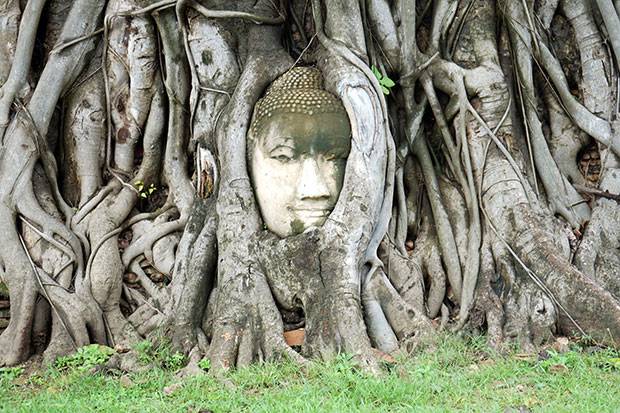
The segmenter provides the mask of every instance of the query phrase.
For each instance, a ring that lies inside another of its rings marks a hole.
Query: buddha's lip
[[[299,214],[304,215],[308,215],[312,216],[323,217],[329,215],[331,212],[331,208],[324,207],[322,208],[315,208],[302,207],[298,208],[294,208],[294,211]]]

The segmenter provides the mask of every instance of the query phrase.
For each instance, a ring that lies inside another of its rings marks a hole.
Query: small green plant
[[[620,357],[611,357],[613,358],[609,358],[602,363],[602,368],[609,371],[610,370],[620,370]]]
[[[581,355],[577,352],[573,351],[569,351],[561,353],[555,350],[551,349],[547,349],[546,352],[549,357],[547,359],[540,362],[539,366],[546,371],[553,371],[554,369],[563,368],[569,370],[574,368],[583,363],[583,359]]]
[[[152,183],[147,187],[143,181],[139,180],[134,183],[134,187],[137,189],[140,198],[146,199],[156,191],[157,189],[153,183]]]
[[[380,85],[382,90],[385,95],[389,95],[392,87],[394,87],[396,84],[393,80],[386,75],[381,74],[381,73],[378,68],[373,65],[371,69],[373,73],[377,79]]]
[[[551,349],[547,349],[546,354],[547,358],[541,361],[540,361],[539,365],[543,370],[547,371],[550,367],[558,365],[565,366],[566,364],[566,358],[563,354]]]
[[[211,367],[211,363],[209,359],[207,358],[202,358],[198,363],[198,367],[202,369],[203,370],[208,371]]]
[[[8,296],[9,292],[7,287],[4,283],[0,281],[0,295],[3,295]]]
[[[144,364],[154,364],[159,366],[164,369],[173,370],[177,370],[184,366],[186,362],[186,357],[181,353],[172,350],[171,346],[167,343],[162,343],[156,346],[151,341],[143,340],[135,345],[134,348],[138,356],[139,361]]]
[[[5,368],[0,368],[0,381],[5,381],[10,382],[18,378],[24,371],[25,370],[21,367],[3,367]]]
[[[134,345],[134,349],[137,353],[138,359],[141,363],[146,364],[151,363],[153,360],[152,354],[153,354],[153,343],[147,340],[143,340]]]
[[[620,371],[620,350],[612,348],[606,348],[596,352],[590,356],[595,360],[593,364],[598,368],[600,368],[606,371]]]
[[[76,353],[58,358],[55,363],[55,367],[61,370],[66,369],[70,369],[87,370],[96,366],[106,363],[115,352],[115,350],[106,346],[96,344],[92,344],[79,348]]]
[[[164,359],[162,365],[163,368],[173,370],[177,370],[183,367],[186,361],[186,357],[181,353],[175,352],[167,355]]]

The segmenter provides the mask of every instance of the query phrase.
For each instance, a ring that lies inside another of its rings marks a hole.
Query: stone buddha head
[[[323,88],[321,71],[307,67],[295,67],[274,81],[255,107],[248,136],[248,150],[249,170],[258,204],[266,227],[281,238],[297,234],[313,226],[320,226],[324,223],[336,204],[343,182],[346,160],[349,154],[351,142],[351,132],[349,119],[341,102],[337,97]]]

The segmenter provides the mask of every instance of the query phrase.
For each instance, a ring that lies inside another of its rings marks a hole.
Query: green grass
[[[605,350],[589,354],[576,346],[570,352],[559,354],[552,352],[550,358],[541,361],[536,356],[523,358],[518,355],[489,357],[480,339],[468,340],[446,337],[438,345],[437,350],[401,360],[380,378],[361,374],[344,355],[329,363],[314,362],[305,371],[290,363],[258,365],[228,373],[220,379],[208,375],[180,380],[175,378],[173,371],[155,367],[143,373],[130,375],[128,380],[111,375],[89,374],[87,370],[70,367],[61,371],[55,367],[25,378],[19,370],[0,370],[0,411],[43,412],[197,412],[201,411],[228,412],[248,411],[255,412],[388,412],[448,412],[461,411],[503,412],[506,408],[524,406],[532,411],[557,412],[620,412],[620,359],[617,351]],[[181,384],[167,396],[163,389],[175,383]]]

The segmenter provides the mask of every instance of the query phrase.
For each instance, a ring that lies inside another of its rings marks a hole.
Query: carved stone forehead
[[[252,136],[256,136],[263,126],[264,121],[277,113],[302,113],[310,115],[325,113],[343,113],[346,117],[346,112],[340,100],[334,95],[324,89],[321,72],[317,68],[305,67],[294,67],[274,81],[268,88],[264,97],[257,102],[251,125]]]

